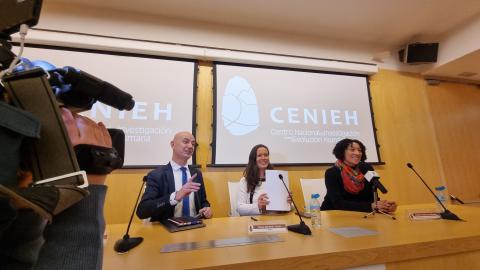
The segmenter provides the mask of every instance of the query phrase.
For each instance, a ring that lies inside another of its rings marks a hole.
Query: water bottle
[[[310,210],[312,226],[314,228],[319,228],[321,225],[321,220],[320,205],[318,199],[321,196],[318,194],[312,194],[309,206]]]
[[[446,187],[442,185],[442,186],[435,187],[436,195],[436,196],[440,202],[441,201],[444,206],[446,202],[445,191]],[[440,212],[440,213],[444,212],[444,209],[438,202],[437,200],[437,206]]]

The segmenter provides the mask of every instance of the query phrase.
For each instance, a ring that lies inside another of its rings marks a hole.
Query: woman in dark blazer
[[[366,149],[363,143],[358,140],[352,139],[343,139],[336,144],[333,150],[333,153],[337,159],[336,164],[325,171],[325,183],[328,190],[320,210],[343,210],[367,212],[374,210],[390,213],[394,212],[397,206],[395,202],[384,200],[378,200],[375,205],[372,187],[371,183],[365,179],[364,174],[368,171],[374,170],[370,165],[364,162],[367,158],[365,153]]]

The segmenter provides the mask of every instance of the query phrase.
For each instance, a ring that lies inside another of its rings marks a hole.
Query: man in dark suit
[[[146,189],[139,204],[136,212],[138,217],[142,219],[151,218],[151,221],[157,221],[171,217],[190,216],[195,216],[199,215],[206,218],[212,218],[212,211],[206,197],[205,189],[201,172],[197,169],[187,166],[187,162],[193,154],[195,147],[195,137],[189,132],[178,132],[170,143],[172,150],[172,160],[167,164],[150,172],[147,176],[147,184]]]

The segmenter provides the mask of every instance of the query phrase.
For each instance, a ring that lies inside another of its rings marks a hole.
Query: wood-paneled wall
[[[479,86],[451,83],[442,83],[437,86],[427,86],[427,93],[437,141],[439,146],[440,158],[444,168],[446,182],[449,192],[465,201],[480,202],[480,142],[478,136],[480,132],[480,90]]]
[[[370,79],[373,110],[377,130],[377,135],[381,156],[386,165],[376,167],[382,177],[382,181],[389,189],[389,196],[400,203],[413,203],[432,202],[433,198],[420,181],[415,176],[411,170],[407,168],[406,163],[410,162],[432,187],[441,184],[442,168],[438,156],[438,151],[433,126],[427,104],[428,104],[425,89],[426,83],[418,74],[382,70]]]
[[[410,161],[432,187],[442,183],[443,174],[442,159],[440,158],[443,148],[439,151],[436,140],[438,136],[435,131],[449,133],[448,128],[444,131],[434,127],[429,107],[436,107],[432,103],[431,90],[419,75],[383,70],[370,78],[373,109],[381,155],[386,164],[375,168],[382,177],[382,181],[390,192],[382,198],[395,200],[400,204],[433,202],[433,198],[405,164]],[[228,180],[238,180],[242,176],[243,168],[217,168],[207,167],[211,159],[212,123],[213,85],[212,66],[211,62],[200,62],[199,67],[197,102],[197,139],[198,143],[197,152],[197,163],[201,165],[207,191],[208,198],[212,205],[215,216],[227,216],[229,211],[229,201],[227,184]],[[121,170],[110,175],[107,181],[109,188],[105,209],[107,223],[127,223],[137,194],[141,184],[141,179],[149,170]],[[326,167],[287,167],[282,169],[288,170],[294,197],[300,207],[304,207],[299,178],[323,178]],[[459,94],[458,102],[462,104],[462,99],[471,99],[470,95]],[[450,91],[453,86],[445,85],[445,91]],[[166,145],[164,151],[170,151],[170,146]]]

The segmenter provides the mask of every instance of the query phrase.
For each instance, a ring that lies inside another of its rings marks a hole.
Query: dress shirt
[[[172,167],[175,183],[175,187],[176,192],[175,192],[171,193],[170,198],[170,205],[175,206],[174,215],[176,217],[181,217],[182,215],[182,210],[183,204],[182,200],[178,201],[175,200],[175,196],[177,192],[181,189],[182,185],[182,172],[180,168],[182,167],[182,166],[178,164],[172,160],[170,163]],[[190,216],[195,216],[196,211],[195,207],[194,196],[194,192],[192,192],[187,196],[189,196],[190,214]],[[187,168],[186,172],[187,174],[187,178],[188,180],[191,176],[188,166],[183,166]]]

